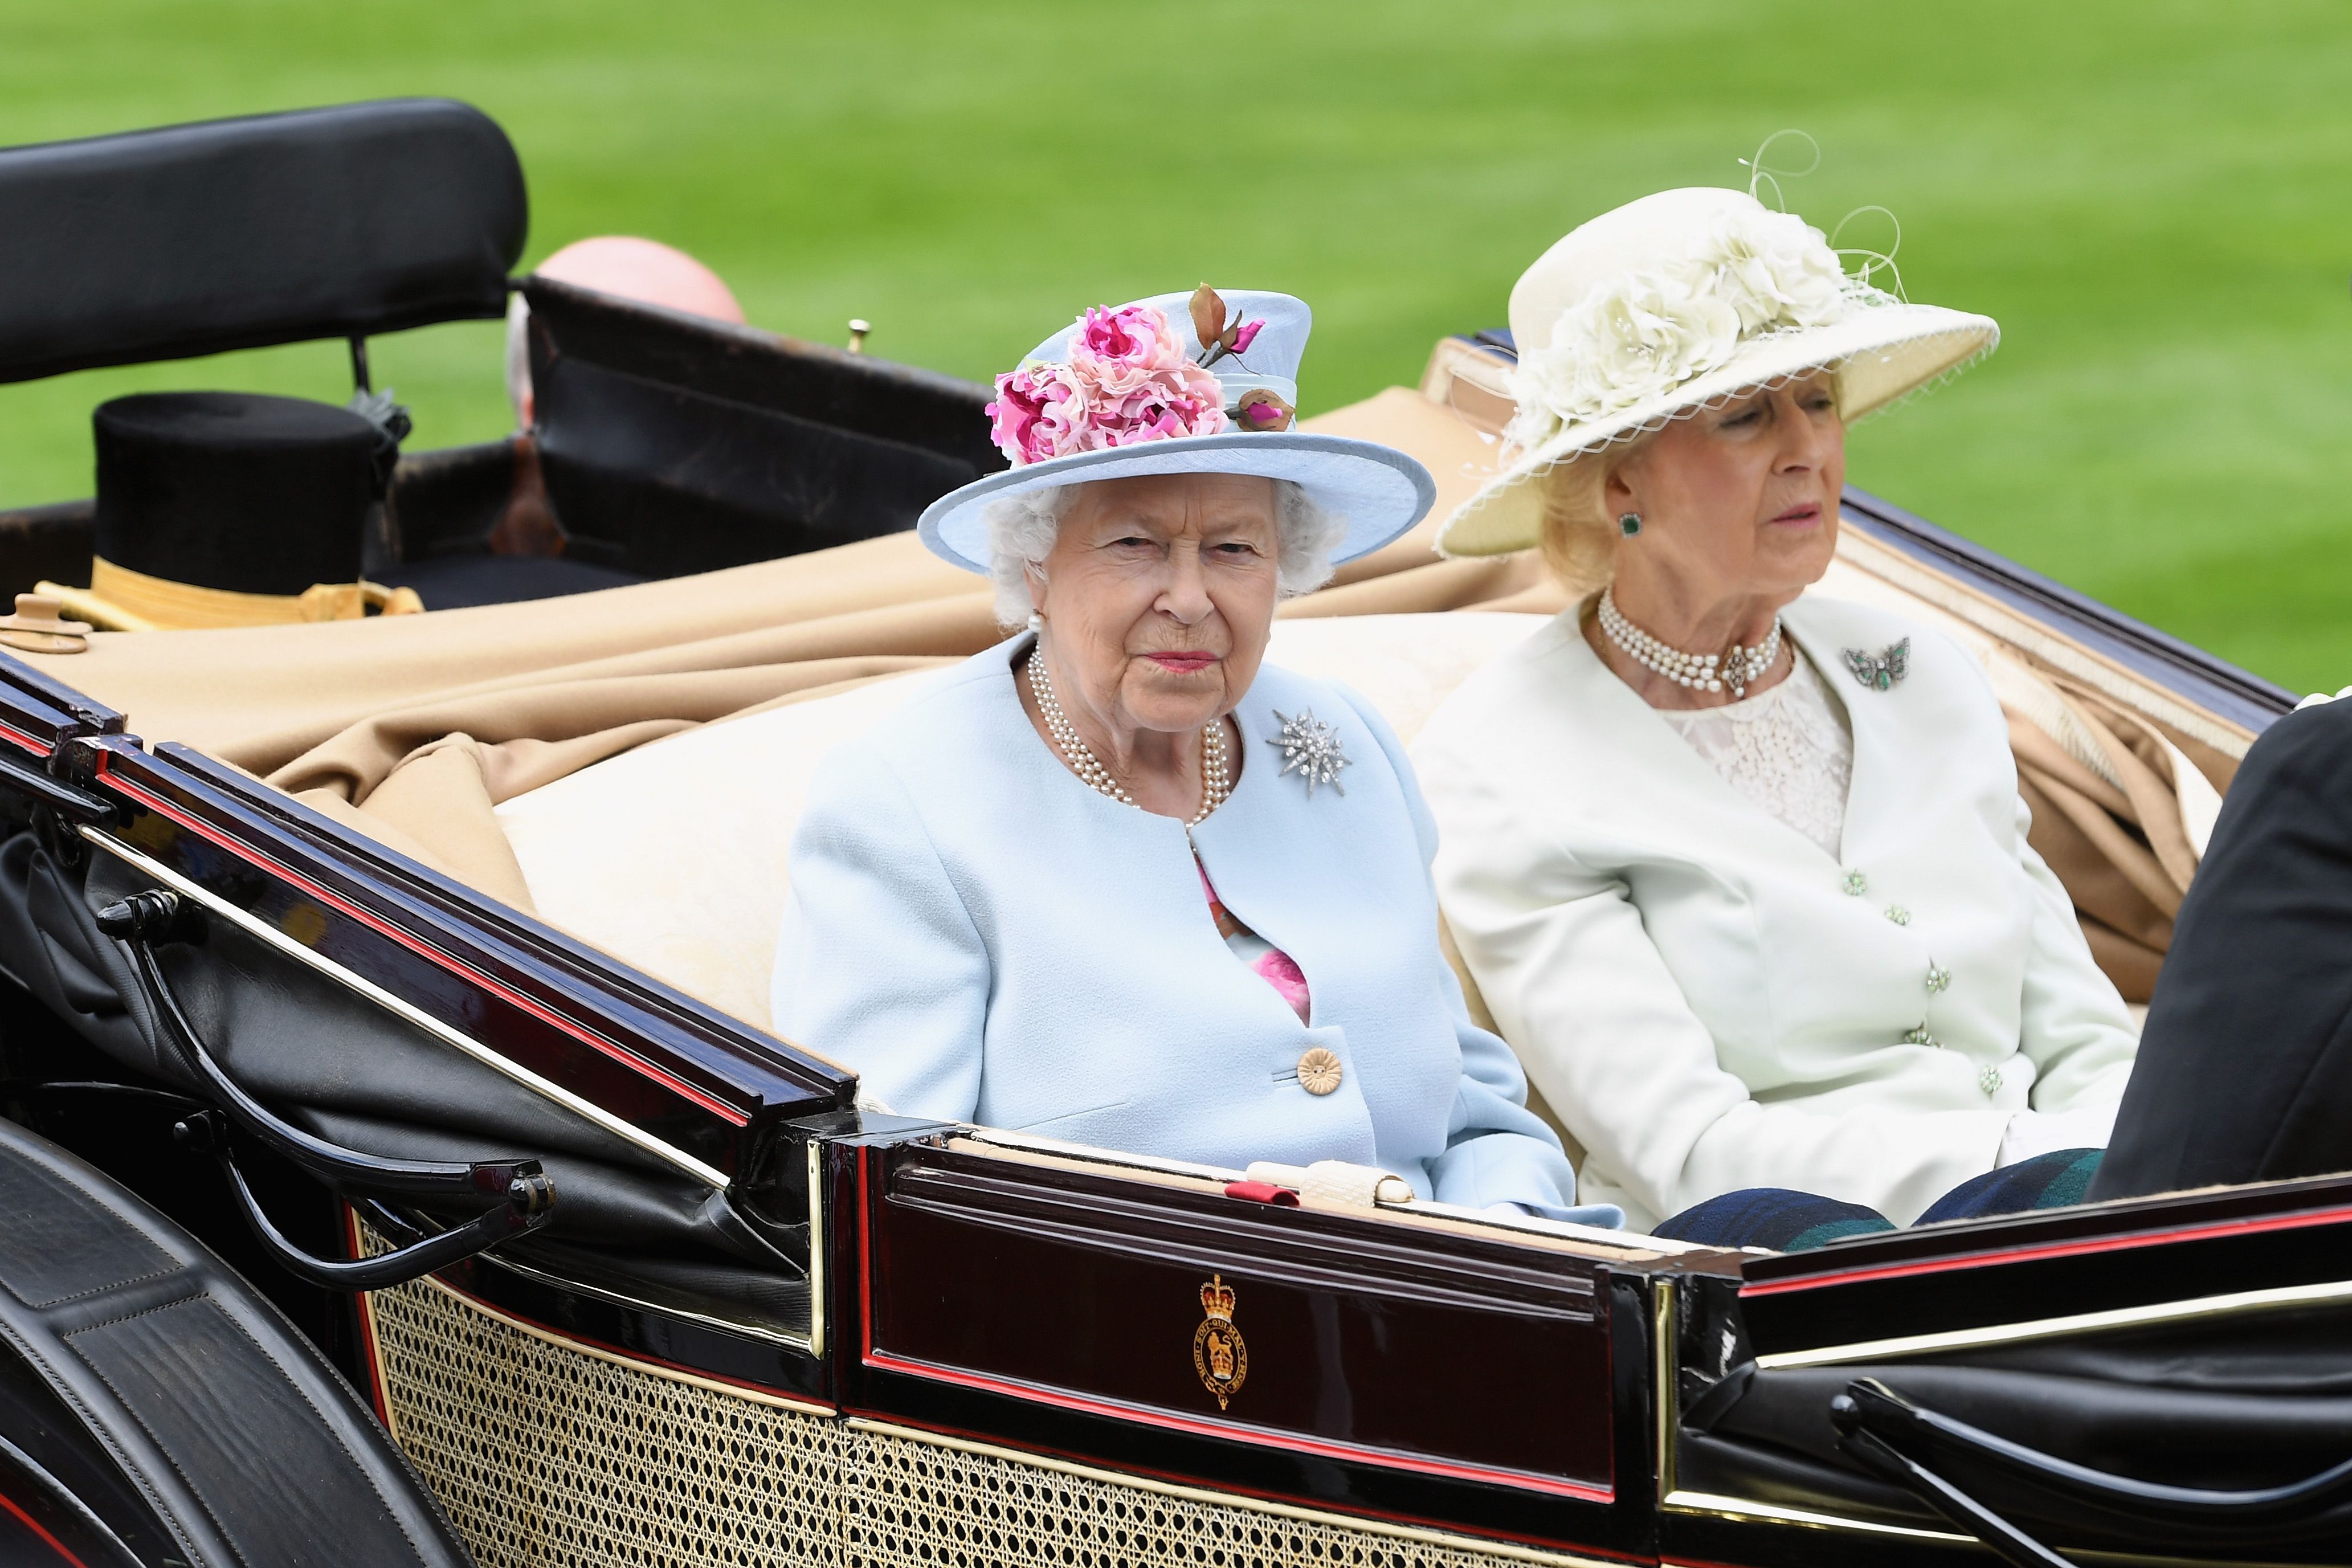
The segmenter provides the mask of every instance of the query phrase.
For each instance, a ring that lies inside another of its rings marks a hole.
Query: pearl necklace
[[[1026,668],[1031,689],[1055,742],[1082,781],[1107,796],[1133,807],[1138,805],[1087,745],[1059,705],[1045,667],[1042,647],[1033,650]],[[1232,785],[1222,716],[1202,731],[1202,803],[1199,813],[1186,824],[1187,830],[1202,822],[1229,798]]]
[[[1769,636],[1755,648],[1744,648],[1735,642],[1725,655],[1693,655],[1670,647],[1633,624],[1615,605],[1612,589],[1605,589],[1597,609],[1601,628],[1611,642],[1638,664],[1685,688],[1714,693],[1729,687],[1735,701],[1744,698],[1747,688],[1763,676],[1776,663],[1782,644],[1782,624],[1776,613]]]

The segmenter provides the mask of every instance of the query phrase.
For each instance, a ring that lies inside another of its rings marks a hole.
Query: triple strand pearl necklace
[[[1026,667],[1031,689],[1053,740],[1081,780],[1102,794],[1132,807],[1138,804],[1088,748],[1057,702],[1041,648],[1033,649]],[[1231,794],[1230,772],[1222,716],[1202,731],[1202,803],[1199,813],[1185,825],[1188,831],[1222,805]]]
[[[1670,647],[1633,624],[1615,605],[1612,589],[1604,589],[1597,615],[1603,633],[1615,647],[1642,666],[1685,688],[1714,693],[1729,687],[1734,701],[1744,698],[1746,689],[1773,667],[1782,645],[1782,623],[1776,613],[1769,637],[1755,648],[1744,648],[1735,642],[1725,655],[1694,655]]]

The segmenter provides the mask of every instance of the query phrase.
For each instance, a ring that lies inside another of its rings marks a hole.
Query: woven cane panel
[[[1287,1568],[1300,1563],[1337,1568],[1490,1568],[1498,1556],[1473,1548],[1394,1537],[1339,1524],[1129,1486],[1096,1475],[1073,1475],[1000,1453],[979,1453],[870,1431],[856,1434],[855,1497],[847,1520],[847,1561],[858,1563],[982,1568],[1002,1563],[1067,1565],[1071,1568]]]
[[[1076,1474],[1002,1452],[937,1444],[796,1411],[615,1363],[515,1327],[448,1291],[421,1281],[373,1296],[380,1371],[397,1437],[485,1568],[617,1568],[621,1565],[851,1564],[964,1568],[1049,1563],[1058,1568],[1478,1568],[1534,1554],[1359,1529],[1343,1522],[1127,1484],[1092,1471]]]
[[[836,1423],[627,1367],[514,1328],[448,1291],[421,1281],[373,1297],[379,1367],[395,1435],[485,1568],[597,1568],[840,1563],[839,1479],[845,1434]]]

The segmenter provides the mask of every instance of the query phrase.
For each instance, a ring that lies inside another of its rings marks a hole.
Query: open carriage
[[[1902,1232],[1789,1256],[1738,1254],[1419,1202],[1299,1194],[1225,1171],[859,1110],[854,1072],[766,1031],[766,984],[799,791],[824,750],[886,714],[915,675],[995,639],[987,597],[903,531],[923,502],[991,464],[975,386],[529,281],[549,493],[572,560],[644,582],[535,598],[491,541],[509,446],[404,458],[373,572],[464,561],[463,609],[237,630],[76,635],[83,648],[0,657],[0,1540],[31,1562],[359,1563],[1716,1563],[2340,1562],[2352,1537],[2352,1179],[2253,1185]],[[2126,995],[2146,999],[2176,905],[2240,755],[2291,696],[1857,492],[1825,592],[1879,600],[1953,630],[1994,672],[2044,849]],[[403,105],[120,139],[47,168],[89,198],[159,157],[226,156],[236,179],[310,177],[236,157],[293,157],[361,121],[382,163],[474,171],[466,242],[472,284],[404,296],[381,233],[310,255],[307,294],[249,272],[230,242],[211,293],[142,317],[94,281],[41,352],[0,333],[7,375],[496,312],[520,240],[520,176],[495,128],[453,105]],[[1460,679],[1562,606],[1531,559],[1440,562],[1423,527],[1286,607],[1270,657],[1361,689],[1407,739]],[[1440,515],[1492,463],[1507,342],[1442,342],[1423,381],[1314,422],[1411,450],[1438,478]],[[0,521],[0,559],[22,588],[87,567],[89,516],[68,506]],[[315,177],[305,202],[390,200]],[[212,223],[133,202],[121,221]]]

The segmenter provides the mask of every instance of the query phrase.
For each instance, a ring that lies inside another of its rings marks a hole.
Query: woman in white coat
[[[1013,467],[940,499],[919,524],[925,542],[953,563],[994,575],[1000,616],[1028,629],[936,678],[879,730],[835,752],[820,771],[792,847],[792,895],[772,984],[777,1026],[861,1072],[861,1102],[910,1115],[1025,1131],[1066,1142],[1231,1167],[1317,1168],[1284,1181],[1375,1196],[1387,1172],[1414,1198],[1613,1225],[1615,1210],[1573,1207],[1574,1177],[1554,1133],[1525,1107],[1525,1080],[1507,1045],[1474,1025],[1436,941],[1433,827],[1395,736],[1348,691],[1262,664],[1277,601],[1405,531],[1429,508],[1434,485],[1412,458],[1373,444],[1290,430],[1309,314],[1295,298],[1202,290],[1086,312],[998,383],[994,431]]]
[[[2076,1201],[2095,1167],[2136,1051],[2128,1011],[2093,960],[2061,884],[2030,847],[2002,712],[1977,660],[1938,632],[1875,608],[1803,595],[1833,558],[1849,421],[1980,356],[1998,340],[1991,320],[1896,300],[1846,275],[1819,232],[1734,190],[1668,191],[1592,220],[1566,237],[1522,277],[1510,303],[1519,356],[1516,460],[1447,523],[1441,548],[1463,555],[1541,546],[1580,602],[1465,685],[1423,731],[1413,754],[1442,830],[1436,875],[1445,916],[1499,1027],[1586,1153],[1586,1195],[1623,1205],[1631,1224],[1690,1239],[1797,1247],[1860,1228]],[[1754,1189],[1790,1189],[1836,1201],[1811,1205],[1758,1196]]]

